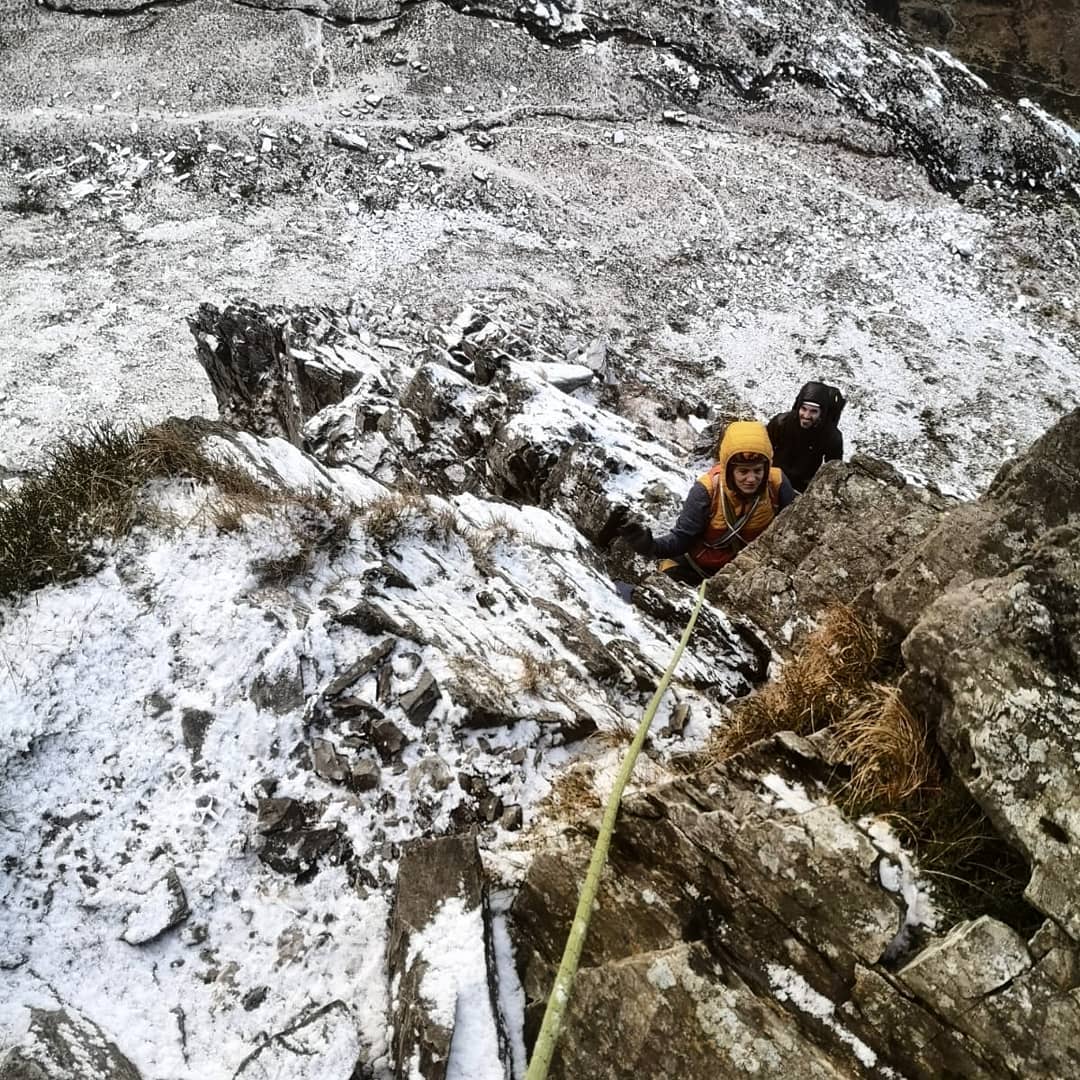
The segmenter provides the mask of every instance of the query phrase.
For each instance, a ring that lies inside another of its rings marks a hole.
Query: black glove
[[[646,557],[651,556],[654,552],[654,542],[651,529],[640,522],[631,522],[620,529],[620,537],[637,553]]]

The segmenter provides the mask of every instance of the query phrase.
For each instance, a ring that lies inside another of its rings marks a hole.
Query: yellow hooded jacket
[[[700,569],[710,574],[732,560],[741,549],[765,530],[778,512],[783,475],[780,469],[771,467],[773,449],[764,425],[755,421],[737,421],[728,425],[719,448],[718,463],[697,479],[711,495],[711,515],[705,533],[688,551],[689,557]],[[738,491],[729,474],[729,465],[733,456],[740,453],[752,453],[766,458],[770,465],[765,483],[755,496],[745,496]]]

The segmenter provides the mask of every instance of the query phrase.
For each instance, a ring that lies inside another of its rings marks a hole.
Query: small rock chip
[[[617,130],[612,133],[612,142],[616,145],[622,145],[626,143],[626,137],[624,132],[620,130]]]
[[[414,145],[405,135],[400,135],[395,140],[395,145],[401,149],[407,151],[412,151],[416,149]]]

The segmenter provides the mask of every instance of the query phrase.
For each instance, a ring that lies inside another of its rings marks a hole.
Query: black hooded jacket
[[[783,471],[797,492],[803,492],[824,461],[843,459],[843,438],[834,418],[829,415],[829,392],[825,384],[818,382],[807,382],[798,393],[791,411],[774,416],[767,425],[768,434],[774,449],[774,465]],[[814,428],[804,429],[799,425],[798,412],[800,406],[804,401],[822,406],[822,418]]]

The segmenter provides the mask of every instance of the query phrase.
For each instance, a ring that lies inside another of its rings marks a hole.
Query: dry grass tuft
[[[580,821],[603,807],[603,802],[595,787],[595,768],[589,763],[580,763],[568,767],[556,777],[549,792],[538,804],[538,816],[557,816],[566,821]]]
[[[851,778],[839,794],[847,806],[899,806],[918,792],[940,787],[940,774],[925,723],[910,712],[903,702],[897,688],[873,682],[861,691],[855,703],[831,726],[838,750],[851,767]]]
[[[480,529],[470,528],[463,530],[462,534],[477,571],[485,577],[492,577],[497,570],[493,555],[495,548],[501,543],[515,540],[518,536],[518,531],[504,519],[494,517],[489,524]]]
[[[709,747],[709,754],[718,759],[726,758],[759,740],[787,729],[804,735],[832,723],[849,710],[853,692],[865,686],[879,659],[877,640],[873,630],[847,606],[836,606],[826,611],[818,630],[809,637],[801,653],[785,665],[779,678],[769,683],[737,705],[730,724],[714,736]]]
[[[95,544],[128,533],[142,512],[140,496],[145,485],[154,478],[190,478],[216,488],[207,512],[219,528],[237,528],[246,513],[267,513],[287,503],[327,511],[329,501],[304,493],[278,491],[261,484],[241,468],[216,461],[202,452],[200,431],[183,421],[172,420],[148,429],[119,428],[109,424],[94,425],[60,441],[52,451],[44,468],[25,481],[15,492],[0,496],[0,596],[15,595],[52,582],[67,580],[91,569],[95,561]]]
[[[378,497],[365,504],[361,509],[361,513],[367,533],[379,544],[389,544],[398,539],[405,533],[415,519],[427,509],[427,503],[421,495],[411,491],[400,492],[396,491]]]
[[[924,718],[914,715],[905,705],[897,687],[873,680],[883,663],[873,631],[848,608],[834,608],[826,615],[819,630],[808,639],[802,653],[785,666],[777,679],[735,706],[731,727],[714,735],[708,754],[715,760],[727,757],[783,729],[805,734],[828,726],[846,778],[833,793],[851,816],[885,815],[906,845],[916,853],[920,871],[935,882],[934,899],[944,925],[987,912],[1019,929],[1034,931],[1040,919],[1022,898],[1030,874],[1020,854],[1004,842],[966,788],[950,771]]]

